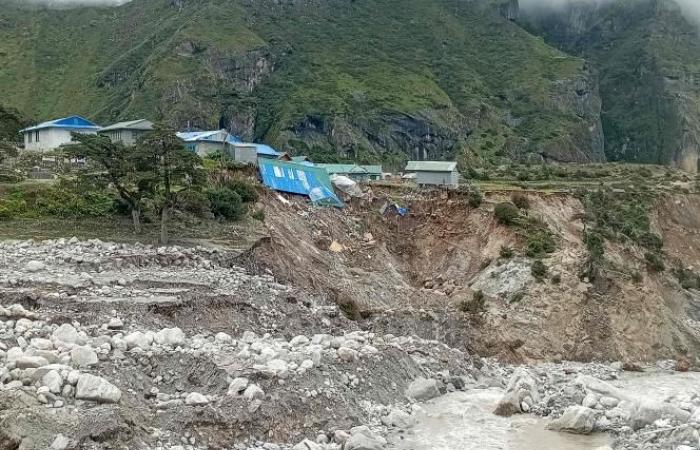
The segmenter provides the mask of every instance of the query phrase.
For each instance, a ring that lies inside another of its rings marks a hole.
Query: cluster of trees
[[[204,186],[206,178],[201,159],[195,154],[185,148],[182,142],[175,134],[174,130],[158,125],[134,145],[128,146],[120,142],[112,142],[108,137],[97,134],[73,134],[73,139],[78,144],[66,147],[66,157],[85,158],[99,168],[99,176],[114,189],[130,211],[135,233],[141,232],[141,219],[144,202],[147,200],[156,205],[160,216],[160,243],[168,243],[168,226],[172,212],[179,194],[190,191],[198,191]]]

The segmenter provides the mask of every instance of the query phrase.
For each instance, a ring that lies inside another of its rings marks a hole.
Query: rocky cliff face
[[[634,2],[620,0],[602,4],[574,1],[559,9],[526,9],[522,17],[523,24],[531,31],[542,34],[550,44],[589,60],[600,80],[600,91],[602,99],[602,119],[607,158],[613,160],[666,164],[693,172],[697,171],[700,148],[697,125],[700,114],[697,106],[700,99],[700,88],[696,83],[700,45],[697,25],[686,18],[675,0],[644,0]]]

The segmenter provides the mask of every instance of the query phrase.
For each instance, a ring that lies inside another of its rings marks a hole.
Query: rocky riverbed
[[[292,449],[296,450],[410,448],[478,448],[529,449],[516,444],[538,435],[551,437],[550,443],[576,441],[581,449],[609,443],[614,448],[700,448],[700,399],[693,374],[677,374],[671,362],[631,376],[620,364],[552,364],[516,368],[476,357],[442,342],[390,330],[375,331],[349,319],[327,298],[278,283],[272,274],[251,273],[235,265],[235,255],[208,248],[154,247],[73,240],[0,242],[0,449]],[[482,415],[456,424],[454,404],[472,405]],[[469,447],[463,443],[481,438],[493,446]],[[500,430],[504,428],[520,428],[521,434]],[[587,436],[574,438],[561,432]],[[436,434],[447,426],[451,432]]]

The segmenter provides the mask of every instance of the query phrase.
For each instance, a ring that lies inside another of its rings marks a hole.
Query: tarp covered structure
[[[286,161],[263,158],[258,158],[258,165],[263,184],[278,191],[306,195],[315,203],[337,206],[343,206],[342,202],[335,193],[328,174],[324,169],[312,166]]]

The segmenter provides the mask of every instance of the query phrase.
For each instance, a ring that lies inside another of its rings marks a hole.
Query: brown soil
[[[522,237],[513,229],[495,222],[492,205],[507,198],[499,195],[489,196],[480,208],[471,208],[462,194],[452,192],[414,193],[386,191],[377,193],[372,201],[352,201],[344,209],[312,208],[299,198],[286,205],[273,194],[263,199],[269,237],[261,241],[245,257],[249,266],[270,271],[277,277],[297,287],[322,293],[329,299],[357,309],[360,327],[388,332],[398,328],[426,337],[443,339],[451,345],[512,361],[547,359],[649,361],[692,353],[700,341],[694,318],[700,318],[700,303],[691,292],[682,290],[669,271],[662,274],[646,273],[641,249],[610,245],[605,255],[613,264],[594,283],[580,277],[588,255],[582,241],[583,223],[576,217],[584,211],[580,202],[568,194],[530,194],[531,214],[541,218],[557,236],[558,250],[544,261],[551,272],[560,274],[561,283],[537,282],[528,276],[531,259],[517,258],[525,288],[519,301],[511,302],[513,295],[488,296],[488,313],[476,317],[459,311],[459,303],[470,296],[474,282],[495,289],[512,281],[512,276],[493,277],[493,271],[506,262],[498,258],[501,245],[522,249]],[[700,245],[691,238],[700,232],[700,198],[688,195],[668,197],[659,202],[655,217],[669,257],[680,258],[686,266],[700,267]],[[380,208],[391,199],[408,208],[408,215],[402,218],[391,206],[381,215]],[[630,275],[640,269],[644,280],[636,284]],[[334,241],[342,245],[341,253],[328,250]]]

